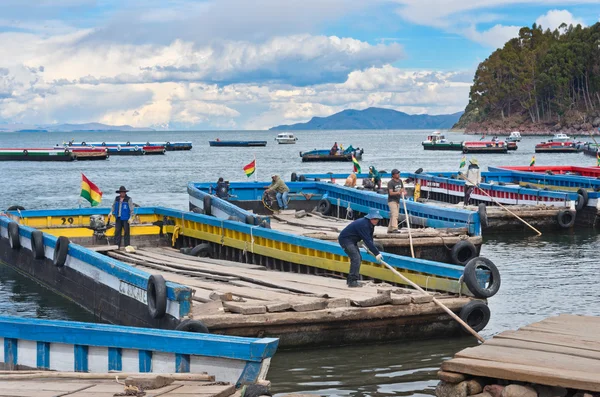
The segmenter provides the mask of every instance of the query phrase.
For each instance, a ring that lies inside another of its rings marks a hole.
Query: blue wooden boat
[[[124,147],[134,147],[136,146],[140,148],[151,147],[163,147],[167,151],[173,151],[192,150],[192,142],[186,141],[176,142],[178,141],[155,142],[145,141],[147,142],[139,141],[117,141],[113,142],[99,141],[88,141],[76,142],[72,140],[65,144],[66,146],[79,147],[115,147],[119,146]]]
[[[228,382],[237,386],[255,383],[262,380],[278,345],[278,340],[274,338],[248,338],[177,331],[64,321],[33,319],[8,316],[0,316],[0,359],[6,370],[23,369],[39,369],[55,371],[95,373],[107,373],[113,370],[115,377],[122,373],[207,373],[214,376],[216,382]]]
[[[300,156],[303,162],[352,162],[352,155],[358,160],[362,159],[362,156],[364,152],[364,149],[357,148],[355,149],[351,146],[341,153],[331,154],[331,150],[314,150],[306,152],[300,152]]]
[[[216,140],[212,141],[208,141],[210,146],[221,147],[262,147],[267,145],[267,141],[231,141]]]

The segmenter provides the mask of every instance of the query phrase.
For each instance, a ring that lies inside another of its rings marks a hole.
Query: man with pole
[[[400,197],[405,194],[404,185],[400,177],[400,171],[397,169],[393,169],[391,173],[393,178],[388,182],[387,190],[388,188],[388,204],[390,212],[390,219],[388,227],[388,233],[399,233],[398,224],[399,213],[400,203]]]

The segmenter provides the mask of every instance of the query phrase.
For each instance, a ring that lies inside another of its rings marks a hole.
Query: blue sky
[[[562,22],[589,25],[599,22],[600,6],[596,0],[462,0],[251,0],[171,0],[110,0],[3,0],[0,4],[0,108],[0,124],[36,124],[98,122],[169,129],[265,129],[274,125],[308,121],[312,116],[326,116],[348,108],[384,107],[411,113],[443,114],[463,110],[468,101],[469,87],[477,65],[520,30],[536,22],[553,29]]]

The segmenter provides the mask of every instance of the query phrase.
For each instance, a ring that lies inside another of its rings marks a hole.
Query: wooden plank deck
[[[540,322],[531,324],[516,331],[507,331],[499,334],[479,346],[465,349],[456,354],[454,358],[443,363],[441,370],[445,371],[503,380],[525,382],[551,386],[557,386],[600,393],[600,318],[564,314],[556,317],[551,317]]]
[[[78,379],[74,373],[72,378],[19,379],[12,380],[6,379],[0,379],[0,397],[112,397],[116,395],[123,395],[136,396],[136,394],[125,394],[125,385],[119,383],[114,379]],[[218,382],[188,381],[176,381],[166,386],[151,390],[144,390],[144,397],[156,397],[160,396],[173,397],[189,397],[193,396],[204,397],[223,397],[232,396],[235,392],[235,386]],[[113,376],[119,376],[116,372]]]

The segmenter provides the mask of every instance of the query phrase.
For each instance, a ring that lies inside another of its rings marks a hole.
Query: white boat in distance
[[[509,137],[506,140],[506,142],[520,142],[522,137],[519,131],[515,131],[511,132]]]
[[[279,144],[295,144],[298,139],[298,138],[295,137],[293,133],[279,133],[275,139]]]

